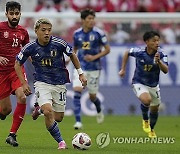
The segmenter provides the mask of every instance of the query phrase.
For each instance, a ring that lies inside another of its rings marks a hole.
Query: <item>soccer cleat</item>
[[[83,126],[81,122],[76,122],[74,125],[74,129],[79,130],[77,129],[82,129],[82,125]]]
[[[19,145],[16,139],[16,134],[10,133],[8,137],[6,139],[6,143],[12,145],[13,147],[17,147]]]
[[[32,117],[34,121],[35,120],[39,117],[40,113],[41,115],[40,111],[40,107],[36,102],[34,106],[35,107],[32,113]]]
[[[156,138],[157,137],[155,131],[152,129],[148,134],[149,137],[152,138]]]
[[[60,150],[63,149],[67,149],[67,146],[64,140],[60,142],[59,145],[58,149]]]
[[[102,123],[103,123],[104,119],[104,115],[102,111],[98,113],[96,119],[98,124],[99,122],[99,124]]]
[[[142,123],[144,132],[149,133],[151,130],[149,122],[149,120],[143,120]]]

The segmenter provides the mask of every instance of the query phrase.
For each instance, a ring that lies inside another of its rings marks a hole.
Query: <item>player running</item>
[[[65,84],[70,82],[68,70],[66,68],[64,54],[70,57],[71,60],[78,72],[79,76],[82,86],[86,86],[87,82],[86,78],[84,77],[82,69],[80,68],[80,64],[78,59],[75,53],[73,53],[72,49],[67,42],[62,39],[57,37],[51,36],[52,26],[51,22],[47,19],[39,19],[35,24],[35,32],[37,36],[37,40],[33,41],[33,42],[26,45],[17,56],[17,60],[15,63],[15,69],[18,76],[23,86],[23,89],[26,95],[31,94],[31,90],[24,77],[22,72],[21,65],[26,61],[28,57],[31,57],[33,66],[35,67],[35,83],[34,83],[36,99],[38,103],[45,118],[45,124],[47,129],[51,135],[58,143],[58,149],[65,149],[67,148],[66,144],[61,135],[57,122],[61,122],[63,120],[66,103],[66,88]]]
[[[158,117],[158,111],[161,101],[159,83],[159,79],[160,71],[161,71],[166,74],[168,71],[168,64],[167,55],[165,54],[163,49],[159,47],[160,37],[160,36],[157,32],[153,31],[149,31],[144,34],[143,38],[145,43],[146,43],[146,47],[144,48],[132,48],[124,53],[121,69],[118,74],[122,77],[126,76],[125,75],[126,66],[129,56],[132,56],[136,58],[136,67],[132,81],[133,89],[136,95],[139,99],[141,102],[141,107],[143,119],[143,129],[148,135],[148,136],[152,138],[157,136],[154,130]],[[149,109],[150,107],[150,114],[148,113]]]

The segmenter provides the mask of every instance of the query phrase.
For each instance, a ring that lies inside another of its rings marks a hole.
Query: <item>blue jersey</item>
[[[55,85],[62,85],[66,83],[70,82],[68,70],[67,71],[65,63],[64,52],[69,57],[72,53],[72,47],[68,45],[68,43],[62,39],[57,37],[51,36],[50,41],[46,46],[43,46],[39,44],[37,40],[30,43],[25,46],[17,56],[16,59],[22,64],[26,61],[29,56],[32,58],[32,64],[34,65],[35,71],[35,81],[39,81]]]
[[[144,85],[151,86],[149,87],[154,87],[158,85],[159,81],[159,79],[160,69],[158,65],[154,63],[154,59],[155,53],[151,55],[148,54],[146,50],[146,48],[142,49],[138,48],[131,48],[129,52],[129,56],[132,56],[136,58],[136,67],[134,75],[132,81],[133,85],[135,83],[140,83]],[[162,52],[164,51],[160,48],[158,48],[158,51],[160,55],[160,59],[167,65],[168,65],[167,55]]]
[[[81,64],[82,69],[88,71],[99,70],[101,69],[101,65],[100,58],[95,60],[91,62],[88,62],[84,60],[84,56],[88,54],[91,55],[95,55],[102,51],[101,50],[102,46],[106,45],[108,43],[107,38],[104,32],[100,29],[96,27],[92,27],[94,28],[90,31],[86,33],[87,32],[84,32],[82,28],[77,29],[74,34],[74,47],[78,49],[78,51],[77,55]]]

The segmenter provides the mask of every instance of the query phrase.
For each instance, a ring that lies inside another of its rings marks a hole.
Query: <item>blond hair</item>
[[[42,18],[38,19],[35,23],[34,28],[35,30],[38,29],[39,29],[40,25],[43,24],[47,24],[52,26],[52,24],[48,19],[44,18]]]

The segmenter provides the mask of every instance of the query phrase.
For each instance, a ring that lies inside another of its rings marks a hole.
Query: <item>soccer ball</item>
[[[91,139],[86,133],[84,133],[80,132],[82,133],[78,133],[73,137],[72,142],[72,146],[75,148],[73,149],[85,150],[89,149],[91,145],[92,144]]]

